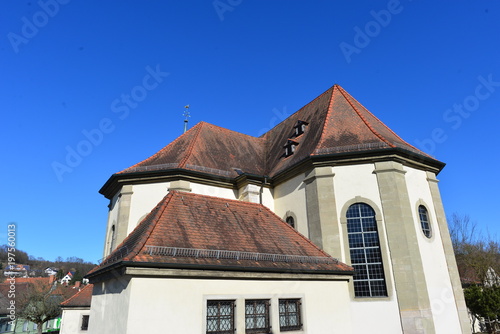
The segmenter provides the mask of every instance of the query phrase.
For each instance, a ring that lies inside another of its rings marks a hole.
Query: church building
[[[445,165],[404,141],[337,84],[260,137],[249,136],[202,121],[149,158],[111,176],[99,192],[110,201],[104,249],[104,260],[86,276],[94,286],[88,326],[89,333],[294,333],[298,334],[349,333],[471,333],[469,320],[436,177]]]

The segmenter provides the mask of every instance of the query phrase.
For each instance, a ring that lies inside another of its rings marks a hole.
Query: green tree
[[[500,286],[486,286],[472,285],[464,289],[465,300],[470,312],[477,316],[482,317],[487,320],[486,323],[488,333],[496,333],[499,329],[495,320],[500,318]]]
[[[64,269],[59,269],[56,275],[56,279],[58,280],[62,279],[65,275],[65,274],[63,270]]]
[[[73,285],[78,281],[82,282],[83,278],[83,277],[78,269],[77,271],[76,269],[76,271],[73,276],[69,284],[72,285]]]
[[[468,216],[461,216],[453,214],[450,224],[450,234],[454,249],[461,280],[464,287],[464,295],[466,300],[466,304],[473,316],[473,327],[476,319],[484,318],[488,333],[495,333],[497,329],[495,327],[500,317],[500,243],[488,235],[486,237],[479,232],[476,224],[472,222]]]

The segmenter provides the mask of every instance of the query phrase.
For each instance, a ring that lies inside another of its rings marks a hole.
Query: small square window
[[[289,331],[300,330],[302,329],[301,312],[301,299],[279,299],[279,313],[280,331]]]
[[[208,300],[207,303],[207,318],[206,333],[217,334],[223,334],[234,333],[235,329],[234,320],[234,316],[235,300]]]
[[[246,333],[271,333],[270,320],[269,306],[270,304],[269,300],[245,300],[245,323]]]

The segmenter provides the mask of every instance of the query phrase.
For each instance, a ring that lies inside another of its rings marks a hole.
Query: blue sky
[[[500,229],[495,207],[499,205],[497,169],[500,164],[498,126],[500,106],[500,3],[491,0],[471,1],[268,1],[258,0],[174,1],[91,1],[64,0],[16,1],[3,1],[0,16],[0,105],[3,117],[1,136],[0,242],[5,243],[9,224],[16,223],[17,247],[35,256],[53,260],[58,256],[75,256],[94,262],[102,257],[108,201],[97,191],[111,175],[152,155],[182,133],[184,105],[191,104],[190,126],[203,121],[254,136],[261,134],[335,84],[339,84],[404,139],[448,164],[438,177],[447,214],[467,214],[484,230],[498,237]]]

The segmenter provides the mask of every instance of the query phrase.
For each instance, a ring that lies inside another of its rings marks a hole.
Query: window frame
[[[82,331],[86,331],[88,330],[89,322],[90,315],[82,315],[81,328]]]
[[[429,215],[430,217],[429,212],[426,206],[422,204],[419,204],[417,208],[417,212],[420,224],[420,227],[423,234],[427,239],[431,239],[433,236],[433,232]],[[425,210],[425,214],[421,212],[421,209]],[[425,215],[425,219],[423,219],[422,215]]]
[[[245,333],[259,333],[271,334],[271,324],[270,309],[271,301],[268,299],[245,299]],[[253,318],[253,324],[256,325],[258,320],[255,318],[264,316],[264,327],[260,327],[248,328],[248,320]],[[264,313],[257,313],[257,304],[263,304],[264,308]],[[253,306],[254,313],[247,313],[249,303]]]
[[[388,277],[384,263],[387,263],[385,258],[379,223],[377,219],[377,213],[372,205],[363,200],[357,200],[346,204],[342,217],[342,222],[345,226],[343,230],[345,234],[346,246],[347,254],[349,254],[349,261],[353,267],[361,268],[364,270],[356,272],[353,278],[352,291],[355,299],[364,298],[385,298],[389,297],[389,286]],[[358,216],[348,217],[349,212],[354,206],[358,206]],[[359,221],[359,230],[354,231],[350,229],[349,223],[355,224],[356,219]],[[368,293],[363,293],[360,291],[362,282],[366,282]],[[360,241],[361,247],[352,247],[351,242]],[[365,230],[364,223],[371,227]],[[376,278],[371,278],[370,275],[376,275]],[[361,208],[368,210],[363,213]],[[374,262],[374,258],[378,260]],[[358,256],[353,256],[357,253]]]
[[[303,330],[302,311],[302,302],[301,298],[279,298],[278,301],[278,320],[280,328],[280,332],[291,331],[298,331]],[[289,311],[287,306],[293,303],[295,306],[297,311]],[[290,319],[294,319],[297,324],[293,325],[290,324]],[[284,308],[284,312],[282,312],[282,302],[285,306]],[[285,321],[285,325],[282,324],[282,316]]]
[[[232,299],[210,299],[212,300],[207,300],[206,305],[206,328],[205,332],[208,334],[223,334],[234,333],[236,330],[235,318],[235,314],[236,300]],[[230,312],[229,317],[231,328],[226,330],[227,329],[221,329],[221,304],[230,304]],[[217,313],[214,317],[209,314],[209,308],[210,304],[217,304]],[[210,330],[209,325],[210,320],[217,320],[217,328],[214,330]]]

